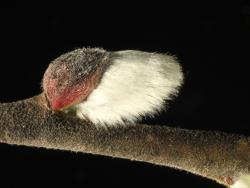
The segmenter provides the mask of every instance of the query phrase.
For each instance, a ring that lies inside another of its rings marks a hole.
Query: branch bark
[[[42,93],[41,95],[25,100],[9,103],[0,104],[0,142],[10,144],[30,146],[90,153],[141,161],[175,168],[193,173],[208,178],[212,179],[224,185],[231,185],[236,181],[238,177],[245,174],[249,174],[250,160],[250,137],[246,137],[242,135],[230,134],[220,132],[216,132],[196,130],[190,130],[177,128],[143,125],[104,129],[97,128],[92,124],[64,114],[51,112],[46,106],[46,101]]]

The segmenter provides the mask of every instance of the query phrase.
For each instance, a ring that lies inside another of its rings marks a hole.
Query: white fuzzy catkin
[[[93,90],[86,100],[74,106],[73,107],[78,117],[83,119],[87,119],[97,125],[104,126],[110,126],[125,125],[127,122],[132,123],[143,116],[147,115],[151,116],[160,111],[164,108],[165,101],[171,99],[171,97],[178,93],[178,89],[181,85],[183,81],[183,75],[181,67],[175,57],[165,54],[153,53],[131,50],[112,52],[114,56],[111,60],[112,62],[104,74],[99,84],[95,90]]]

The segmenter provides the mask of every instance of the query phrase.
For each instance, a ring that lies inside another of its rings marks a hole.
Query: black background
[[[53,4],[27,4],[19,3],[0,6],[0,68],[1,102],[8,102],[30,97],[41,92],[40,83],[44,72],[50,61],[63,53],[82,46],[101,47],[110,50],[136,49],[145,51],[170,52],[178,57],[183,67],[185,74],[185,84],[178,98],[169,104],[166,112],[154,119],[147,119],[143,121],[152,124],[162,124],[192,129],[215,130],[250,135],[249,120],[249,72],[250,52],[249,48],[250,40],[250,4],[246,1],[240,1],[221,3],[208,1],[192,2],[185,3],[180,1],[160,3],[155,2],[138,4],[126,1],[119,1],[108,4],[99,2],[76,4],[72,2]],[[47,187],[90,187],[100,186],[119,187],[123,186],[188,187],[222,187],[213,182],[188,173],[144,163],[78,153],[12,146],[0,144],[0,187],[36,187],[40,186]]]

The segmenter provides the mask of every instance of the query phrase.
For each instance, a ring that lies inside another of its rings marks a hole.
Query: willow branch
[[[42,94],[38,96],[18,102],[0,104],[0,142],[4,143],[11,144],[39,147],[97,154],[146,162],[175,168],[187,171],[208,178],[215,180],[220,183],[226,185],[231,185],[241,174],[249,174],[250,158],[250,137],[246,137],[241,135],[195,130],[189,130],[177,128],[142,125],[105,129],[97,128],[89,123],[73,117],[69,117],[59,113],[54,113],[46,108],[46,102]]]

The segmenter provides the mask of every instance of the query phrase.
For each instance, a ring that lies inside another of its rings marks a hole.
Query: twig
[[[196,130],[189,130],[177,128],[143,125],[132,125],[127,127],[111,128],[105,129],[97,128],[88,122],[84,121],[58,113],[54,113],[46,108],[46,101],[41,93],[41,95],[25,100],[11,103],[0,104],[0,142],[4,143],[47,148],[90,153],[147,162],[160,165],[167,166],[183,170],[208,178],[215,180],[219,183],[226,185],[232,185],[238,177],[244,174],[249,174],[250,160],[250,137],[246,137],[241,135],[229,134],[221,132],[215,132]]]

